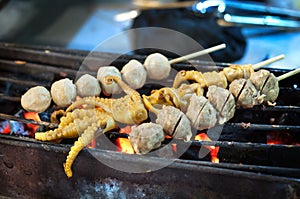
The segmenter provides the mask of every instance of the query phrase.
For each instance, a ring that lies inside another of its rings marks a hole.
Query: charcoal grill
[[[165,159],[152,157],[146,158],[103,149],[83,150],[73,165],[74,175],[71,179],[67,178],[63,171],[62,164],[64,162],[71,145],[67,143],[57,144],[37,141],[31,138],[0,134],[0,195],[15,198],[157,198],[300,198],[300,164],[298,160],[300,152],[300,109],[299,105],[300,91],[300,75],[296,75],[280,82],[280,94],[275,107],[258,106],[248,109],[237,109],[235,117],[226,124],[218,141],[192,141],[187,151],[170,165],[154,172],[135,174],[122,172],[108,167],[95,159],[95,157],[105,160],[118,160],[124,164],[129,163],[143,166],[151,164],[160,165]],[[81,64],[89,52],[49,47],[26,46],[6,43],[0,43],[0,99],[1,107],[0,116],[2,120],[6,119],[17,120],[12,115],[21,109],[20,104],[20,96],[29,88],[36,85],[43,85],[49,88],[52,82],[64,77],[75,78],[78,73],[89,73],[95,75],[97,68],[80,68]],[[219,155],[220,164],[210,162],[208,157],[199,158],[198,153],[201,146],[220,146]],[[211,63],[191,60],[192,66],[189,62],[174,65],[175,70],[199,68],[211,65]],[[123,55],[113,62],[116,67],[120,68],[132,58],[142,61],[146,57],[137,55]],[[98,67],[113,54],[100,52],[94,54]],[[278,137],[285,137],[285,143],[272,145],[267,144],[268,136]],[[278,77],[289,70],[269,69]],[[216,63],[220,70],[230,64],[224,63]],[[111,132],[110,138],[124,136],[116,132]],[[24,120],[20,119],[20,122],[32,122]],[[145,87],[141,92],[148,92]],[[204,70],[211,70],[208,66]],[[176,144],[180,147],[180,141]]]

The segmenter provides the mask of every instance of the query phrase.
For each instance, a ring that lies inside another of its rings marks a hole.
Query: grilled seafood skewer
[[[220,87],[226,88],[228,86],[228,82],[230,83],[236,79],[243,78],[247,79],[250,78],[251,74],[255,72],[254,71],[253,65],[256,69],[263,66],[279,60],[284,58],[284,55],[280,55],[275,57],[274,57],[254,65],[249,64],[245,65],[241,65],[233,64],[228,67],[224,68],[222,71],[218,72],[215,71],[202,73],[198,71],[182,71],[178,72],[174,80],[173,85],[174,88],[178,88],[180,84],[184,81],[191,80],[196,81],[196,82],[201,84],[202,87],[208,87],[211,85],[216,85]]]
[[[193,53],[177,58],[174,59],[169,61],[165,56],[159,53],[154,53],[147,56],[144,62],[144,65],[147,71],[148,76],[150,79],[159,80],[164,79],[168,77],[171,70],[171,64],[172,64],[188,60],[189,59],[204,55],[225,48],[226,46],[225,44],[221,44],[216,46],[206,49]]]
[[[127,95],[121,98],[115,99],[111,99],[95,97],[86,97],[73,102],[67,109],[64,116],[61,119],[58,128],[48,131],[44,133],[40,132],[35,134],[35,139],[43,141],[55,141],[66,138],[79,138],[75,142],[71,149],[64,165],[65,172],[68,177],[72,177],[72,172],[71,167],[79,152],[96,137],[103,134],[108,131],[117,128],[117,122],[128,124],[139,124],[148,118],[148,114],[145,108],[139,93],[129,87],[119,78],[115,76],[109,76],[105,78],[108,85],[115,81]],[[80,108],[83,105],[93,105],[92,107],[88,107],[84,109]]]

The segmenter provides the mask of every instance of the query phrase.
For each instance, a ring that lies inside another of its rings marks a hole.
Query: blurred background
[[[290,0],[242,1],[238,0],[226,1],[219,1],[213,0],[201,1],[149,0],[113,0],[109,1],[95,0],[54,0],[50,1],[42,0],[0,0],[0,42],[5,42],[29,45],[53,46],[71,49],[86,50],[91,51],[99,44],[115,35],[132,28],[145,27],[161,27],[173,29],[184,33],[196,40],[205,48],[225,42],[227,46],[226,51],[216,53],[211,56],[216,61],[239,63],[255,63],[280,54],[285,54],[285,59],[272,64],[270,67],[283,68],[298,68],[300,64],[299,54],[300,36],[300,16],[299,12],[300,0]],[[114,51],[133,50],[136,44],[129,37],[123,41],[112,44]],[[155,39],[155,35],[150,38],[146,35],[137,35],[139,43],[151,39]]]

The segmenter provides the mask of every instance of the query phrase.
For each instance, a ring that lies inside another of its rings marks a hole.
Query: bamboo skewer
[[[280,60],[284,58],[285,57],[284,54],[280,54],[282,55],[279,55],[275,57],[273,57],[264,61],[258,63],[253,65],[252,66],[253,69],[256,70],[262,67],[272,63]]]
[[[197,52],[193,53],[180,57],[170,60],[169,63],[172,64],[188,60],[189,59],[193,58],[214,52],[225,48],[226,46],[226,44],[221,44],[219,45],[205,49]]]
[[[284,74],[278,77],[277,78],[278,81],[280,81],[284,79],[288,78],[300,72],[300,68],[296,69],[287,73]]]

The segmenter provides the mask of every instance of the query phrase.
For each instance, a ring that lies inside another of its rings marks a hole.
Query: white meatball
[[[145,154],[151,151],[152,150],[157,148],[161,146],[161,142],[163,141],[165,137],[164,135],[163,128],[158,124],[153,123],[149,122],[151,123],[144,123],[138,126],[133,126],[131,131],[129,135],[129,139],[134,149],[137,154]]]
[[[164,79],[168,77],[171,70],[171,67],[169,62],[167,58],[161,54],[159,53],[153,53],[155,54],[150,54],[145,60],[144,65],[147,71],[148,76],[150,79],[159,80]]]
[[[105,81],[106,81],[105,78],[107,76],[116,76],[120,78],[121,78],[121,74],[119,70],[116,67],[112,66],[104,66],[99,68],[97,74],[97,78],[100,83],[102,90],[105,95],[117,94],[121,93],[122,90],[121,89],[117,83],[113,82],[111,84],[107,85]]]
[[[145,84],[147,76],[147,73],[144,67],[141,63],[136,60],[131,60],[121,69],[122,78],[131,88],[136,89],[143,87],[144,83]]]
[[[82,96],[80,97],[95,96],[99,96],[101,92],[100,84],[99,84],[98,80],[94,77],[88,74],[85,74],[78,79],[75,84],[76,86],[77,91],[77,95]]]
[[[53,83],[51,87],[51,95],[55,104],[61,107],[65,107],[69,105],[75,100],[76,94],[76,87],[73,83],[71,79],[65,78],[66,79],[62,79]]]
[[[36,86],[29,89],[21,98],[21,104],[23,108],[27,111],[37,112],[39,113],[44,111],[49,107],[51,103],[51,99],[50,92],[44,87],[40,86]]]

